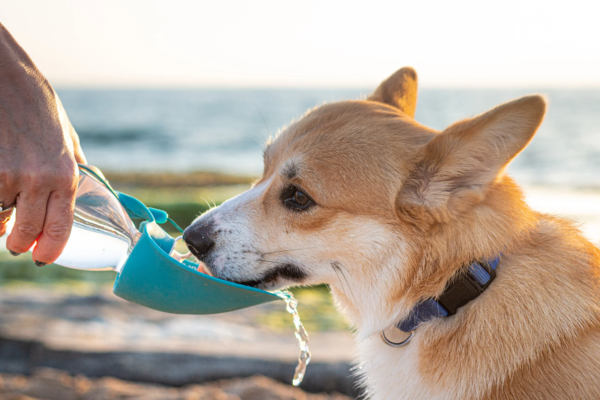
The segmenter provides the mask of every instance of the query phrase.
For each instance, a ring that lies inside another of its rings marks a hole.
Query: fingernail
[[[35,263],[38,267],[42,267],[46,265],[46,263],[44,262],[39,261],[35,261]]]
[[[13,256],[18,256],[22,253],[18,253],[11,250],[9,250],[9,253]]]

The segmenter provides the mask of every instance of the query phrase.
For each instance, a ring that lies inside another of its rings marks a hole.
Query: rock
[[[89,381],[84,378],[74,378],[62,372],[48,369],[42,369],[31,379],[30,379],[18,389],[18,393],[33,398],[41,398],[51,400],[79,400],[80,396],[89,386]]]
[[[73,375],[82,375],[92,378],[111,376],[128,381],[144,382],[169,386],[183,386],[195,383],[203,383],[239,377],[250,377],[254,375],[264,375],[281,382],[290,382],[296,363],[236,357],[216,357],[182,353],[100,352],[65,351],[48,348],[40,343],[7,339],[0,337],[0,372],[28,375],[43,368],[50,368],[67,372]],[[350,366],[344,363],[327,363],[311,362],[301,387],[310,392],[341,392],[348,395],[358,396],[351,378]]]
[[[260,376],[242,379],[223,380],[218,382],[204,385],[191,385],[181,388],[175,388],[156,385],[148,385],[128,382],[114,378],[89,379],[79,376],[73,376],[61,371],[44,368],[37,371],[31,376],[0,374],[0,400],[347,400],[351,398],[338,394],[308,394],[297,388],[282,384],[272,379]]]
[[[229,394],[237,395],[242,400],[346,400],[350,398],[337,393],[331,395],[321,394],[309,394],[304,392],[298,388],[278,383],[269,378],[260,376],[250,378],[226,380],[216,383],[215,386],[220,388]]]

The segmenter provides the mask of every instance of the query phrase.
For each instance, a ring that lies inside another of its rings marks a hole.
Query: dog
[[[417,95],[417,74],[412,68],[402,68],[383,82],[368,99],[327,104],[314,109],[282,131],[264,150],[264,174],[249,190],[198,217],[185,231],[184,241],[214,277],[272,291],[286,286],[328,284],[337,305],[355,325],[361,375],[369,399],[600,399],[600,250],[588,241],[571,222],[534,211],[525,203],[522,189],[504,172],[507,166],[531,141],[545,115],[546,100],[538,95],[524,97],[496,107],[476,117],[457,122],[440,132],[414,121]],[[389,338],[403,330],[402,341]],[[443,305],[434,312],[422,307]],[[442,309],[447,315],[433,315]],[[478,274],[486,278],[475,282]]]

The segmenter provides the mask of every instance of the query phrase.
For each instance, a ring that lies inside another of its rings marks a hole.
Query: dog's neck
[[[337,305],[348,317],[356,330],[358,339],[362,340],[386,328],[398,320],[400,315],[407,315],[413,305],[401,300],[390,307],[386,294],[394,291],[394,279],[390,279],[394,269],[406,261],[399,255],[379,261],[378,266],[384,276],[377,280],[374,285],[366,283],[362,276],[354,274],[347,274],[347,279],[330,283],[331,292]]]
[[[366,279],[362,276],[349,276],[348,286],[352,289],[352,294],[338,282],[331,284],[332,292],[338,303],[346,312],[357,329],[359,341],[380,332],[406,318],[417,303],[426,298],[435,298],[442,294],[448,283],[464,266],[475,260],[492,259],[500,253],[509,254],[517,250],[518,244],[536,224],[534,214],[524,202],[520,190],[509,178],[494,186],[487,200],[478,205],[468,217],[458,219],[443,227],[436,227],[425,235],[426,240],[419,242],[405,237],[387,245],[388,250],[379,260],[370,260],[371,265],[360,266],[359,270],[380,274],[374,278]]]

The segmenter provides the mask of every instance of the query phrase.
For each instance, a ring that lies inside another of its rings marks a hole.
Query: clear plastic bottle
[[[138,240],[141,234],[136,228],[133,222],[115,195],[105,184],[100,181],[102,174],[91,166],[80,170],[75,206],[74,221],[71,233],[65,249],[55,263],[68,268],[99,271],[104,270],[114,270],[119,272]],[[15,223],[15,214],[8,223],[6,237],[10,233]]]

